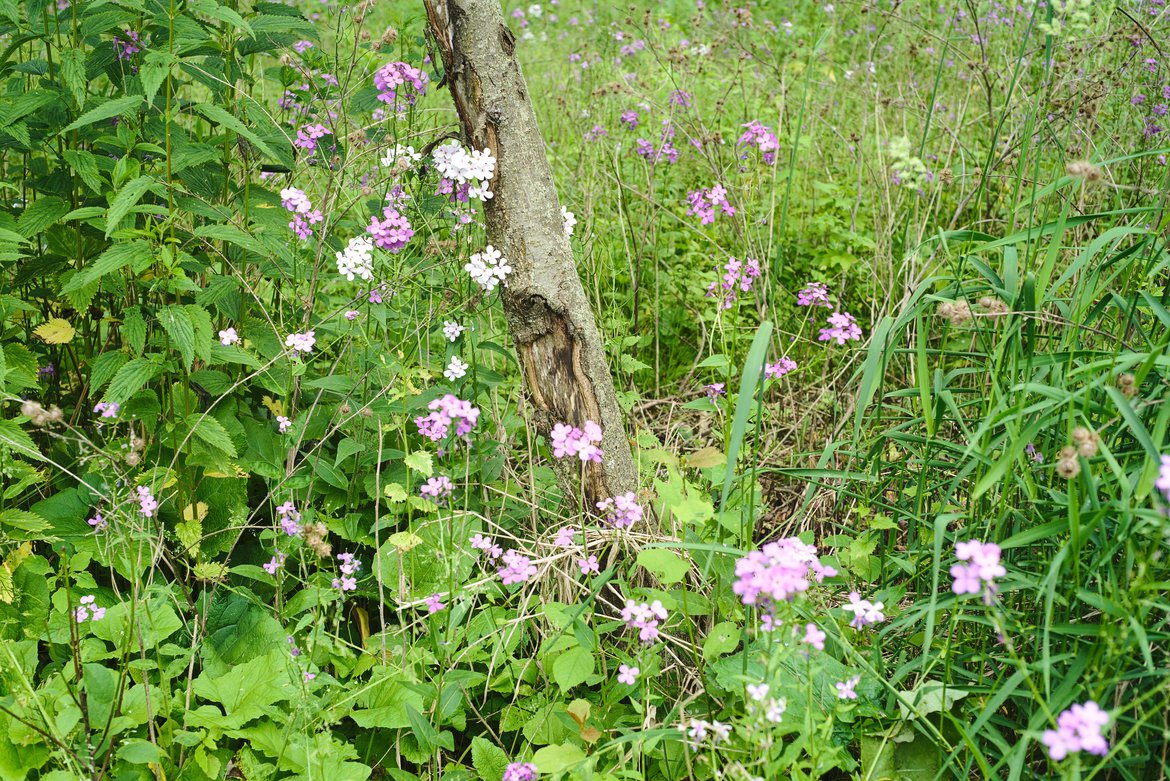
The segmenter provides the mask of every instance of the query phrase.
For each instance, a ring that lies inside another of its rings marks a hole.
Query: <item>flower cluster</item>
[[[791,600],[809,588],[810,573],[818,583],[837,574],[835,569],[820,562],[815,546],[806,544],[794,536],[765,544],[760,550],[750,552],[736,563],[736,581],[732,588],[745,605],[759,605],[769,610],[777,603]]]
[[[789,357],[781,357],[776,363],[765,363],[764,376],[768,379],[778,379],[793,371],[797,368],[797,363]]]
[[[296,137],[293,141],[294,146],[310,152],[317,150],[317,140],[330,133],[329,129],[319,123],[311,123],[303,126],[297,130]]]
[[[953,578],[952,590],[956,595],[983,593],[984,602],[990,604],[996,592],[995,578],[1004,576],[1007,570],[1000,564],[1001,548],[994,543],[983,543],[973,540],[956,544],[956,555],[959,560],[968,563],[952,565],[949,572]]]
[[[689,192],[687,198],[689,204],[687,214],[699,217],[702,225],[714,223],[716,216],[716,206],[727,216],[735,215],[736,210],[727,199],[728,192],[722,184],[716,183],[713,187]]]
[[[522,763],[516,762],[507,764],[502,777],[502,781],[534,781],[538,776],[539,771],[536,765],[532,763]]]
[[[450,342],[455,342],[466,329],[466,327],[455,321],[444,321],[443,334]]]
[[[721,279],[712,282],[707,289],[706,296],[719,299],[721,309],[729,309],[738,298],[739,292],[748,292],[752,289],[753,281],[761,275],[761,268],[758,261],[747,257],[744,262],[732,257],[724,265]]]
[[[703,742],[710,738],[713,743],[720,743],[729,740],[731,732],[731,725],[722,723],[716,720],[710,722],[700,719],[693,719],[685,730],[689,738],[696,743]]]
[[[838,345],[843,345],[848,341],[861,339],[862,332],[853,315],[846,312],[835,311],[829,316],[827,325],[820,330],[818,341],[836,341]]]
[[[616,528],[625,528],[630,527],[643,519],[644,511],[637,501],[637,495],[632,491],[621,495],[606,499],[597,503],[597,508],[603,515],[605,522]]]
[[[339,566],[341,577],[332,579],[332,587],[343,592],[356,590],[356,574],[361,566],[361,562],[355,558],[355,554],[346,552],[347,553],[339,553],[337,557],[341,563]]]
[[[391,105],[395,104],[398,98],[399,89],[406,85],[407,89],[403,91],[408,102],[413,105],[418,96],[425,94],[429,78],[425,72],[404,62],[396,61],[385,64],[374,73],[374,83],[379,92],[377,97],[379,101]]]
[[[752,708],[762,713],[766,721],[774,724],[780,722],[787,708],[786,699],[769,697],[770,687],[765,682],[757,685],[749,684],[746,688],[748,696],[753,704]]]
[[[761,154],[762,159],[765,164],[770,165],[774,164],[779,146],[777,137],[768,126],[764,125],[758,121],[754,120],[743,125],[745,131],[738,140],[738,145],[748,147],[755,147]]]
[[[420,433],[433,441],[440,441],[446,437],[452,424],[455,424],[455,436],[466,437],[476,426],[481,411],[469,401],[464,401],[451,394],[446,394],[442,398],[432,400],[428,405],[429,415],[414,418]]]
[[[857,675],[844,682],[838,682],[834,684],[837,690],[837,697],[842,700],[856,700],[857,696],[855,688],[860,681],[860,675]]]
[[[464,269],[484,291],[491,292],[498,285],[504,282],[513,269],[503,257],[501,252],[489,244],[482,252],[471,254],[469,262],[464,265]]]
[[[307,354],[311,353],[315,345],[315,333],[312,329],[303,333],[293,333],[288,335],[285,340],[285,346],[294,352],[294,354]]]
[[[159,505],[149,488],[144,486],[138,486],[136,489],[136,495],[133,499],[139,503],[139,511],[141,515],[148,518],[153,517]]]
[[[121,406],[115,402],[107,402],[101,401],[94,405],[93,411],[99,414],[101,418],[113,418],[117,417]]]
[[[577,220],[573,212],[568,210],[565,206],[560,206],[564,227],[564,232],[566,237],[571,237],[573,234],[575,225],[577,224]]]
[[[1045,730],[1041,739],[1053,760],[1060,761],[1069,754],[1081,751],[1100,756],[1108,754],[1108,744],[1102,732],[1109,722],[1109,715],[1091,700],[1083,704],[1074,704],[1058,716],[1056,730]]]
[[[357,277],[367,281],[373,280],[373,254],[374,244],[372,240],[363,236],[359,236],[350,239],[345,249],[336,253],[336,257],[338,273],[349,281],[353,281]]]
[[[324,219],[320,210],[313,209],[312,203],[303,191],[296,188],[287,188],[282,190],[280,194],[283,207],[294,214],[289,226],[300,239],[305,240],[312,236],[312,231],[309,226],[319,223]]]
[[[379,219],[376,215],[372,215],[370,223],[367,227],[367,231],[373,238],[373,243],[378,247],[396,253],[400,252],[414,235],[414,231],[407,217],[399,211],[395,204],[387,204],[383,209],[383,218]]]
[[[456,141],[451,141],[436,148],[432,154],[434,165],[441,177],[438,194],[450,194],[452,200],[466,203],[473,199],[484,201],[488,200],[493,196],[487,184],[494,176],[496,160],[489,150],[473,150],[469,151]]]
[[[429,497],[437,502],[441,502],[445,499],[451,496],[454,488],[453,484],[447,476],[439,475],[441,476],[428,478],[425,484],[420,487],[419,491],[421,495]]]
[[[287,500],[276,508],[276,513],[279,518],[282,531],[288,536],[293,537],[301,534],[303,529],[301,524],[302,516],[291,500]]]
[[[503,553],[502,549],[497,543],[496,545],[491,537],[476,533],[470,540],[471,547],[484,553],[492,560],[500,558]]]
[[[621,617],[628,627],[639,630],[639,639],[646,644],[651,644],[658,640],[660,635],[659,624],[666,621],[669,613],[658,599],[650,603],[638,603],[628,598],[621,612]]]
[[[827,287],[824,283],[816,282],[809,282],[797,295],[797,305],[804,307],[830,307],[830,301]]]
[[[79,605],[74,612],[74,618],[77,623],[82,623],[87,620],[94,621],[99,621],[103,619],[107,608],[95,606],[95,596],[91,595],[81,596],[79,601]]]
[[[640,138],[635,141],[635,153],[650,163],[655,164],[664,159],[671,164],[678,163],[679,153],[673,142],[675,132],[669,120],[664,120],[664,126],[657,149],[652,142]]]
[[[507,585],[526,582],[537,574],[537,568],[528,557],[515,550],[509,550],[503,554],[502,560],[504,565],[498,571],[502,584]]]
[[[444,377],[449,381],[454,382],[465,376],[469,365],[458,356],[452,356],[448,364],[443,373]]]
[[[872,602],[861,598],[859,593],[855,591],[849,594],[849,602],[841,607],[854,614],[850,622],[851,626],[859,629],[871,624],[881,623],[887,619],[883,611],[884,603],[880,602]]]
[[[134,55],[141,51],[140,42],[141,44],[140,34],[136,31],[131,29],[127,29],[115,35],[112,42],[114,52],[118,61],[128,61],[132,59]]]
[[[599,445],[603,439],[603,433],[601,427],[593,421],[586,421],[582,429],[563,423],[556,423],[550,433],[550,439],[553,450],[553,455],[557,458],[576,457],[583,461],[593,461],[598,463],[602,462],[603,452]]]

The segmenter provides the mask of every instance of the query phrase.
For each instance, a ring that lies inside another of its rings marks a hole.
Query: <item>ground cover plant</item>
[[[1162,0],[969,2],[505,3],[490,55],[524,68],[517,99],[535,111],[534,150],[550,165],[558,202],[507,185],[519,175],[487,126],[516,120],[493,103],[471,124],[465,106],[495,88],[468,74],[482,59],[443,30],[498,11],[497,1],[0,0],[0,779],[468,779],[1165,779],[1170,711],[1169,253],[1170,11]],[[589,316],[565,330],[584,351],[541,364],[531,299],[556,252],[573,261]],[[605,397],[595,406],[561,406],[540,391],[587,378]],[[538,254],[514,221],[541,208],[556,222]]]

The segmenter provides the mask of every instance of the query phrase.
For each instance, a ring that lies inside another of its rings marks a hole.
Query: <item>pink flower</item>
[[[629,628],[639,629],[639,637],[642,642],[648,645],[658,640],[660,634],[659,627],[660,622],[665,622],[668,617],[668,613],[660,601],[656,600],[650,603],[638,603],[633,600],[627,599],[620,616]]]
[[[440,612],[445,609],[446,605],[442,602],[440,594],[436,593],[428,597],[424,601],[428,610],[428,614],[434,614]]]
[[[769,127],[754,120],[742,126],[746,129],[737,142],[739,146],[755,147],[761,154],[762,159],[765,164],[770,165],[774,163],[779,146],[778,139]]]
[[[518,762],[508,764],[504,771],[501,781],[535,781],[539,774],[537,766],[531,763],[519,763]]]
[[[451,481],[448,477],[440,475],[441,476],[429,478],[424,485],[420,487],[420,494],[424,496],[428,496],[432,498],[437,502],[441,502],[452,494],[453,490],[453,485]]]
[[[514,550],[510,550],[503,554],[503,562],[505,566],[499,569],[498,573],[504,585],[509,585],[526,582],[537,574],[537,567],[531,563],[529,558]]]
[[[805,629],[805,634],[801,642],[809,645],[818,650],[824,650],[825,646],[826,633],[820,630],[813,623],[807,623]]]
[[[1167,501],[1170,501],[1170,455],[1161,455],[1160,460],[1159,475],[1155,482],[1155,487],[1163,493]]]
[[[985,603],[991,604],[997,589],[996,578],[1006,575],[1006,569],[1000,564],[1001,548],[993,543],[983,543],[973,540],[956,544],[956,557],[961,561],[969,563],[953,565],[949,570],[953,579],[952,590],[957,595],[983,593]]]
[[[770,379],[777,379],[793,371],[797,368],[797,363],[788,357],[781,357],[777,363],[765,364],[765,378]]]
[[[872,603],[868,600],[861,599],[859,593],[855,591],[850,593],[849,598],[850,602],[842,607],[847,611],[853,612],[854,616],[849,625],[859,629],[871,624],[882,623],[886,618],[882,611],[885,605],[881,602]]]
[[[263,569],[271,575],[275,575],[277,571],[282,565],[286,558],[286,554],[279,552],[271,558],[270,561],[262,565]]]
[[[118,414],[121,406],[115,402],[107,402],[101,401],[96,404],[93,409],[94,412],[100,414],[101,418],[115,418]]]
[[[379,91],[378,100],[387,104],[393,104],[397,101],[400,88],[407,87],[404,91],[407,100],[412,106],[418,96],[425,94],[429,78],[425,72],[401,61],[386,63],[374,73],[374,84]]]
[[[1049,756],[1054,760],[1059,761],[1065,758],[1068,754],[1083,751],[1100,756],[1108,754],[1108,743],[1102,733],[1103,729],[1109,722],[1109,716],[1094,701],[1088,701],[1083,705],[1075,704],[1060,714],[1057,720],[1057,730],[1046,730],[1040,738],[1048,749]]]
[[[300,523],[302,517],[291,500],[288,500],[276,508],[276,513],[280,519],[281,527],[286,535],[292,537],[301,534],[303,528]]]
[[[573,547],[575,543],[573,538],[576,533],[576,529],[571,526],[565,526],[558,530],[552,544],[557,547],[564,548]]]
[[[729,309],[738,298],[739,292],[749,292],[752,288],[755,279],[762,275],[762,270],[758,260],[746,257],[742,262],[732,256],[724,265],[720,279],[710,283],[706,293],[706,297],[719,299],[721,309]]]
[[[480,411],[468,401],[464,401],[451,394],[446,394],[442,398],[432,400],[428,405],[429,415],[415,417],[415,423],[422,435],[436,442],[444,439],[448,434],[451,426],[455,425],[455,435],[459,437],[467,437],[477,424]]]
[[[312,329],[304,333],[294,333],[287,336],[285,342],[285,346],[292,350],[294,354],[310,354],[315,346],[315,333]]]
[[[281,415],[276,417],[280,434],[285,434],[292,424],[292,420],[285,416]]]
[[[843,345],[848,341],[860,339],[862,334],[861,330],[852,314],[835,311],[829,316],[827,326],[821,329],[818,339],[822,341],[836,341],[839,345]]]
[[[587,559],[585,558],[578,559],[577,563],[583,575],[596,574],[599,572],[599,563],[596,555],[590,555]]]
[[[733,585],[733,592],[740,596],[745,605],[759,605],[770,613],[775,603],[790,601],[810,587],[810,577],[820,583],[826,577],[837,575],[836,569],[820,563],[815,546],[808,545],[794,536],[766,544],[758,551],[750,552],[736,563],[736,581]]]
[[[79,605],[74,612],[74,618],[77,623],[81,623],[87,620],[94,621],[98,621],[103,619],[107,608],[95,606],[95,596],[91,595],[81,596],[79,601]]]
[[[372,216],[367,231],[373,238],[374,244],[378,247],[396,253],[400,252],[414,235],[414,231],[407,217],[403,214],[393,205],[388,205],[383,208],[383,219],[379,220],[376,216]]]
[[[623,684],[632,686],[636,684],[640,671],[639,667],[622,664],[619,667],[618,681]]]
[[[330,132],[325,126],[318,123],[314,123],[303,126],[297,130],[296,137],[293,142],[294,146],[310,151],[315,151],[317,147],[317,140],[325,136]]]
[[[148,518],[153,517],[159,505],[149,488],[142,486],[136,488],[136,500],[139,504],[139,511],[141,515]]]
[[[597,445],[604,439],[600,426],[592,421],[586,421],[582,430],[564,423],[557,423],[550,433],[550,440],[553,450],[554,457],[559,458],[576,456],[582,461],[593,461],[598,463],[602,462],[603,452]]]
[[[109,526],[109,522],[103,516],[100,511],[96,511],[94,516],[88,519],[87,523],[94,528],[95,533],[107,530]]]
[[[607,499],[597,503],[598,510],[604,514],[604,520],[609,524],[617,528],[627,528],[642,520],[645,512],[638,503],[636,494],[632,491],[627,493]]]
[[[224,346],[229,346],[237,343],[241,340],[234,326],[220,331],[218,333],[220,343]]]
[[[842,700],[856,700],[857,696],[855,689],[856,685],[860,682],[860,675],[851,678],[844,682],[837,682],[835,686],[837,690],[837,697]]]
[[[805,307],[830,307],[830,303],[829,299],[827,286],[819,282],[809,282],[797,295],[797,305]]]

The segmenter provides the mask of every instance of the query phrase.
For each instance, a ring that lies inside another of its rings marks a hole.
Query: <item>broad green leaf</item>
[[[211,104],[199,104],[194,108],[211,122],[222,126],[242,136],[271,158],[277,157],[258,135],[250,129],[239,119],[222,108]]]
[[[683,580],[690,569],[690,563],[675,552],[657,547],[656,549],[644,549],[638,553],[637,563],[654,574],[666,586]]]
[[[161,373],[163,367],[154,361],[147,358],[136,358],[130,360],[117,371],[110,383],[105,395],[106,400],[121,404],[125,402]]]
[[[84,114],[61,131],[61,135],[94,123],[125,115],[139,108],[144,101],[143,96],[135,95],[105,101]]]
[[[484,738],[476,736],[472,738],[471,750],[472,754],[472,763],[481,781],[502,781],[503,774],[509,763],[509,757],[502,749]]]
[[[585,759],[585,754],[581,748],[573,744],[566,743],[550,745],[536,751],[533,757],[533,761],[541,774],[555,774],[576,765]]]
[[[207,670],[195,679],[192,686],[194,693],[205,700],[222,705],[225,714],[224,723],[225,728],[239,728],[249,721],[266,715],[268,706],[289,699],[296,691],[289,673],[287,653],[274,650],[267,654],[232,668],[222,675],[211,675]]]
[[[552,671],[553,678],[562,691],[567,692],[572,688],[582,683],[594,673],[595,661],[593,654],[581,647],[574,647],[563,653],[554,661]]]
[[[160,310],[158,314],[158,319],[182,357],[185,368],[189,371],[192,367],[195,351],[195,327],[190,315],[182,305],[169,305]]]
[[[417,451],[406,456],[404,462],[407,467],[419,473],[425,477],[430,477],[433,473],[433,459],[431,454],[424,451]]]
[[[722,622],[715,625],[708,634],[703,643],[703,657],[708,661],[712,661],[735,650],[739,643],[741,632],[738,626],[732,622]]]
[[[107,214],[105,237],[109,238],[122,220],[138,202],[156,180],[151,176],[140,176],[126,183],[118,192],[113,199]]]
[[[237,451],[230,435],[219,420],[209,415],[195,413],[189,416],[187,421],[194,435],[204,443],[222,452],[232,459],[237,458]]]
[[[61,290],[66,294],[78,291],[108,275],[128,266],[136,267],[150,263],[154,257],[154,250],[144,241],[137,240],[129,242],[119,242],[112,245],[107,249],[94,261],[77,272]]]

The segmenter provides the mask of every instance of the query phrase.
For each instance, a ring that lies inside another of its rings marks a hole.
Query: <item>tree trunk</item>
[[[559,465],[560,482],[573,496],[581,489],[590,511],[603,498],[637,489],[635,467],[598,327],[578,276],[542,138],[514,50],[515,38],[505,23],[499,0],[425,0],[429,23],[445,67],[445,80],[453,97],[466,140],[473,148],[490,150],[498,162],[491,184],[493,196],[485,205],[487,239],[514,267],[501,294],[505,315],[516,347],[528,396],[535,410],[538,427],[545,436],[558,421],[580,427],[589,419],[603,427],[603,462],[585,464],[582,486],[580,462]]]

